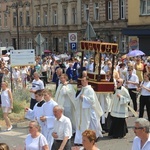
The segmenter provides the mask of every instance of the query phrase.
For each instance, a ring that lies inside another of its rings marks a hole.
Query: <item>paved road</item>
[[[134,122],[136,118],[132,117],[129,117],[127,120],[127,121],[129,132],[125,138],[121,139],[111,139],[106,135],[108,134],[104,134],[104,137],[99,139],[98,143],[97,141],[97,146],[102,150],[131,150],[132,142],[134,137],[134,133],[132,129]],[[6,132],[3,131],[3,127],[1,132],[0,130],[0,142],[3,142],[8,143],[9,147],[10,145],[11,150],[23,150],[24,144],[24,140],[26,136],[28,133],[28,123],[21,123],[23,124],[19,124],[18,127],[12,129],[14,130],[7,132]]]

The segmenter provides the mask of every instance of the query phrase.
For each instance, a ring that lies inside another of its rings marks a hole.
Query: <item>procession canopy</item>
[[[96,91],[94,92],[103,93],[114,92],[113,72],[113,66],[111,72],[112,72],[110,81],[106,80],[106,76],[105,74],[101,74],[101,54],[112,54],[112,63],[114,66],[114,58],[119,52],[118,48],[118,44],[116,43],[109,43],[97,41],[80,41],[80,49],[82,52],[82,61],[80,62],[84,62],[83,61],[84,52],[89,51],[94,52],[94,67],[93,72],[87,72],[87,76],[89,77],[89,83],[93,88]],[[78,78],[78,88],[81,84],[81,78]]]
[[[84,51],[88,50],[87,51],[89,50],[94,51],[98,53],[106,53],[113,54],[115,55],[119,53],[118,46],[118,44],[116,43],[108,43],[97,41],[80,41],[80,50]]]

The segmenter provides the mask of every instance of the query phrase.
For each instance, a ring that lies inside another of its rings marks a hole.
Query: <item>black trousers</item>
[[[137,94],[131,91],[136,91],[136,89],[128,89],[129,93],[133,103],[133,107],[136,112],[137,110],[137,99],[136,101],[137,97]]]
[[[37,103],[36,99],[31,98],[30,105],[30,109],[34,110],[33,109],[34,105]]]
[[[147,114],[149,122],[150,120],[150,96],[142,96],[141,94],[140,98],[139,109],[139,118],[142,118],[144,113],[144,108],[146,105]]]
[[[64,140],[54,140],[54,142],[52,146],[51,150],[58,150],[60,148],[61,144],[63,141]],[[63,150],[71,150],[71,140],[69,139],[66,144]]]
[[[45,83],[49,82],[47,80],[47,72],[42,72],[42,76],[44,76],[44,78],[43,79]]]

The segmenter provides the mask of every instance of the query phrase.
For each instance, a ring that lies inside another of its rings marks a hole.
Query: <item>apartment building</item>
[[[30,46],[29,40],[32,33],[32,28],[30,20],[32,20],[32,16],[30,14],[32,13],[31,2],[32,1],[21,0],[23,1],[7,1],[1,0],[0,5],[0,42],[0,46],[8,46],[12,45],[16,48],[15,49],[21,48],[30,47],[29,44]],[[19,44],[18,46],[18,42],[19,40]]]
[[[70,50],[70,45],[68,37],[68,33],[77,33],[77,50],[79,50],[79,41],[87,37],[87,27],[90,22],[91,26],[95,33],[95,36],[90,35],[89,38],[93,40],[97,39],[102,40],[108,42],[117,42],[119,45],[119,50],[122,52],[126,52],[128,44],[127,36],[122,34],[122,29],[127,27],[128,15],[128,0],[19,0],[7,1],[1,0],[0,3],[0,46],[14,45],[17,50],[18,46],[21,49],[29,48],[33,48],[37,50],[37,54],[39,54],[39,49],[45,50],[48,49],[48,50],[64,52]],[[43,39],[44,39],[40,46],[35,39],[36,39],[40,32]]]

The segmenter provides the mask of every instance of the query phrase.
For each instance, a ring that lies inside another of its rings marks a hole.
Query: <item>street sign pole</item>
[[[40,57],[42,55],[41,48],[41,41],[40,43],[41,39],[41,34],[39,33],[38,37],[39,49]]]

